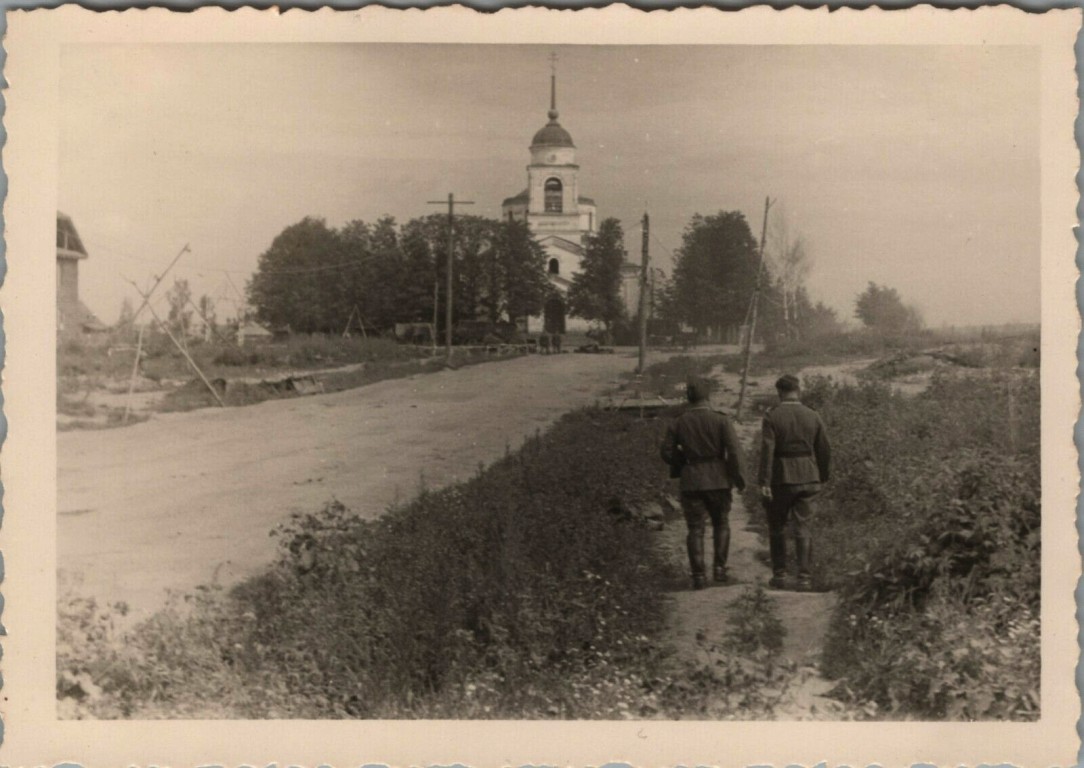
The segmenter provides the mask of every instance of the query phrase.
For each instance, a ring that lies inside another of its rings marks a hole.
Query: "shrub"
[[[257,349],[247,349],[233,345],[223,347],[212,359],[214,364],[226,366],[242,366],[257,365],[262,363],[269,362],[269,356]]]
[[[965,375],[936,374],[924,394],[908,398],[875,381],[845,388],[822,380],[811,382],[805,397],[824,417],[833,441],[833,480],[823,495],[817,526],[817,579],[840,588],[840,605],[825,651],[825,671],[844,680],[841,687],[857,701],[873,701],[883,712],[921,717],[1034,719],[1038,712],[1038,635],[1040,539],[1038,377],[1034,375],[976,373]],[[1006,634],[1014,635],[1014,648],[1006,648]]]

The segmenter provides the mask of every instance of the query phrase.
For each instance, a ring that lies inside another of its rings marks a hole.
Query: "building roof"
[[[529,191],[525,189],[513,197],[505,198],[502,203],[502,207],[521,204],[526,205],[529,201]],[[595,200],[592,198],[580,195],[578,199],[579,204],[594,206],[596,205]]]
[[[505,199],[502,204],[502,207],[510,205],[521,204],[525,204],[529,202],[529,197],[528,190],[525,189],[517,195]]]
[[[557,235],[551,234],[547,235],[543,234],[537,241],[544,246],[548,243],[574,254],[581,255],[584,253],[584,248],[579,244]]]
[[[559,147],[574,147],[575,146],[569,133],[556,120],[556,110],[550,112],[551,117],[550,121],[541,129],[536,133],[532,141],[531,148],[546,146]]]
[[[109,330],[82,301],[76,301],[75,305],[67,304],[58,308],[59,314],[58,332],[73,333],[77,331],[90,332],[103,332]]]
[[[72,219],[67,215],[57,211],[57,258],[80,259],[86,258],[88,254],[76,230]]]
[[[273,335],[272,332],[263,326],[250,321],[249,322],[243,323],[239,329],[239,332],[246,336],[255,337],[265,337]]]

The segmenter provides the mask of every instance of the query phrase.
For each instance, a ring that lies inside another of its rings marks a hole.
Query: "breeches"
[[[732,494],[731,489],[716,489],[712,490],[692,491],[681,492],[681,504],[687,526],[690,534],[703,533],[705,528],[706,519],[710,518],[713,528],[717,528],[728,525],[728,517],[732,502]]]
[[[815,500],[821,488],[804,488],[800,486],[784,486],[772,486],[772,498],[767,505],[767,512],[769,535],[776,536],[783,536],[789,519],[794,519],[795,535],[797,539],[808,539],[811,535],[811,523],[815,510]]]

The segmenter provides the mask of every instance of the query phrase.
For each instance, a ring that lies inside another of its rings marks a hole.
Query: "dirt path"
[[[428,486],[438,487],[469,475],[568,411],[597,401],[635,364],[635,357],[621,354],[534,356],[382,382],[339,393],[265,402],[255,406],[158,415],[150,421],[122,429],[62,432],[58,436],[58,559],[63,583],[102,602],[127,601],[138,619],[163,604],[167,589],[185,591],[214,579],[226,585],[255,572],[274,556],[275,542],[267,533],[295,511],[316,511],[333,498],[370,517],[382,514],[389,504],[415,496],[422,473]]]
[[[683,578],[669,594],[669,621],[667,636],[672,644],[676,665],[702,662],[703,647],[721,644],[730,626],[728,622],[729,608],[746,590],[759,584],[766,588],[771,575],[766,548],[752,525],[754,515],[764,514],[761,510],[747,510],[740,495],[735,492],[730,516],[731,540],[728,564],[731,583],[696,591],[692,590],[688,578]],[[783,706],[776,710],[776,717],[783,720],[830,719],[839,717],[840,704],[824,696],[833,685],[818,673],[819,657],[835,604],[834,593],[804,593],[771,590],[770,594],[785,631],[781,656],[796,666],[797,671]],[[662,535],[665,551],[678,572],[687,575],[689,570],[685,547],[686,530],[683,521],[677,520],[667,525]],[[744,423],[735,425],[743,445],[751,445],[759,436],[759,418],[749,415]],[[712,376],[721,382],[720,393],[734,392],[737,388],[736,378],[716,370]],[[752,394],[770,390],[770,377],[762,377]],[[705,540],[709,571],[711,554],[710,526]],[[747,472],[752,478],[755,468],[748,467]],[[719,399],[729,405],[727,394]]]

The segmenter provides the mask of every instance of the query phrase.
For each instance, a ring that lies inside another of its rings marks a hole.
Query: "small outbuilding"
[[[240,325],[237,332],[237,338],[239,346],[250,346],[268,343],[273,340],[273,335],[271,331],[264,327],[254,322],[249,321]]]

